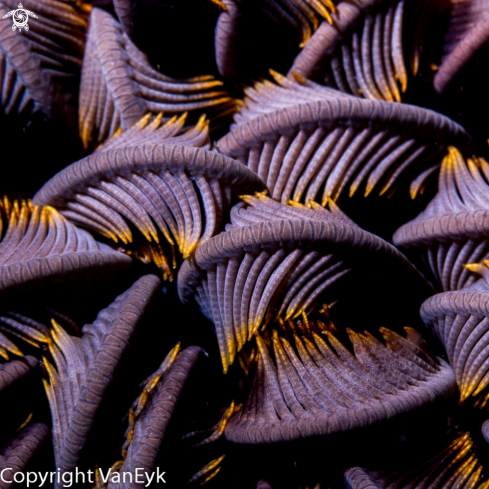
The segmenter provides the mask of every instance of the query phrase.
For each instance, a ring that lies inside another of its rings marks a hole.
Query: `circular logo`
[[[13,18],[13,30],[15,30],[15,28],[28,30],[29,29],[28,24],[28,14],[26,10],[22,8],[19,8],[14,11],[12,18]],[[19,7],[23,6],[19,3]]]
[[[19,3],[18,8],[7,13],[3,18],[4,19],[11,17],[13,22],[12,29],[14,32],[18,28],[20,33],[24,28],[27,32],[29,29],[28,22],[29,16],[38,19],[37,15],[30,11],[25,9],[21,3]]]

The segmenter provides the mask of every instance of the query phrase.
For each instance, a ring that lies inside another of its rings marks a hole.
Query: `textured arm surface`
[[[489,44],[489,2],[485,0],[460,0],[452,3],[451,7],[449,28],[445,38],[444,55],[434,78],[434,86],[436,91],[440,93],[445,91],[463,71],[464,67],[480,53],[481,49]]]
[[[56,175],[36,194],[34,201],[57,207],[64,216],[117,242],[130,243],[133,238],[127,222],[132,223],[148,242],[160,243],[159,231],[170,245],[176,243],[184,258],[191,254],[199,242],[204,242],[219,231],[224,213],[229,209],[233,191],[239,194],[263,189],[264,185],[253,171],[230,158],[202,148],[165,144],[159,145],[125,146],[98,152],[72,165]]]
[[[307,310],[325,291],[353,268],[364,269],[366,262],[370,266],[379,262],[378,271],[395,270],[414,286],[423,298],[434,292],[416,269],[390,244],[354,224],[332,204],[333,212],[316,205],[313,210],[299,206],[288,207],[262,196],[257,198],[245,197],[250,206],[245,210],[238,204],[231,213],[232,223],[225,231],[197,247],[193,259],[185,261],[178,275],[178,288],[180,297],[184,303],[194,297],[205,315],[215,323],[224,370],[233,362],[235,355],[258,330],[279,317],[288,320]]]
[[[173,79],[160,73],[153,68],[144,54],[134,45],[117,20],[107,12],[95,7],[92,11],[83,68],[79,105],[79,130],[85,147],[99,144],[115,133],[120,127],[126,129],[136,123],[149,112],[155,115],[163,111],[166,117],[191,112],[209,110],[216,112],[228,110],[236,104],[228,94],[219,88],[223,84],[209,76],[203,76],[180,80]]]
[[[3,67],[0,71],[1,105],[5,114],[21,114],[27,111],[31,112],[41,111],[49,117],[65,115],[70,106],[62,92],[71,92],[72,97],[77,89],[84,48],[84,42],[90,5],[82,1],[68,0],[25,0],[22,6],[36,14],[38,18],[29,18],[29,30],[13,31],[11,22],[3,20],[0,24],[0,63]],[[4,0],[0,6],[0,18],[9,11],[18,9],[19,0]]]
[[[131,338],[161,284],[160,280],[152,274],[141,278],[133,286],[120,296],[106,309],[100,312],[93,324],[84,326],[81,338],[71,337],[59,326],[55,327],[53,335],[54,343],[50,345],[50,351],[55,361],[56,369],[48,364],[49,382],[45,383],[53,418],[53,433],[56,464],[62,473],[73,470],[78,462],[81,452],[87,440],[94,419],[123,354],[128,349]]]
[[[350,489],[406,489],[414,487],[429,487],[433,489],[448,489],[456,487],[462,489],[487,489],[489,482],[481,482],[483,468],[473,452],[474,446],[468,432],[466,434],[456,439],[443,450],[428,461],[413,469],[397,471],[385,470],[371,471],[363,468],[355,467],[348,469],[344,476],[345,488]]]
[[[329,434],[368,425],[420,407],[452,394],[456,385],[453,371],[447,363],[417,346],[408,335],[407,339],[385,328],[380,328],[385,344],[369,333],[361,334],[348,330],[348,334],[353,345],[354,355],[327,331],[324,336],[313,333],[308,337],[295,335],[291,342],[274,332],[273,339],[269,347],[258,337],[258,361],[251,391],[241,410],[230,419],[225,431],[226,437],[233,442],[252,444],[276,442]]]
[[[4,475],[0,481],[0,489],[6,489],[16,485],[5,481],[12,480],[15,473],[24,471],[28,463],[32,457],[49,433],[48,427],[41,423],[36,423],[24,428],[14,439],[0,447],[0,470],[5,470]]]
[[[424,302],[421,308],[421,316],[427,325],[433,328],[445,348],[450,363],[453,367],[461,393],[462,402],[470,396],[475,396],[485,389],[489,383],[489,357],[488,353],[489,337],[489,271],[486,265],[471,265],[471,270],[483,275],[478,281],[458,291],[445,292],[431,297]]]
[[[307,204],[311,199],[323,205],[330,199],[337,200],[344,192],[352,195],[361,189],[366,197],[377,187],[380,194],[391,194],[403,181],[412,180],[411,195],[415,196],[429,172],[438,166],[449,145],[458,144],[464,153],[472,149],[470,138],[463,128],[448,118],[433,111],[405,104],[395,104],[379,100],[366,100],[341,93],[304,80],[300,83],[275,75],[277,85],[267,82],[261,83],[248,90],[243,109],[235,117],[236,124],[217,144],[219,152],[238,160],[257,173],[266,184],[273,198],[287,204],[290,200]]]
[[[404,225],[395,232],[393,239],[395,244],[400,247],[419,249],[444,290],[457,290],[473,283],[477,277],[465,268],[466,264],[481,262],[489,257],[489,164],[482,158],[475,158],[465,161],[459,151],[450,146],[448,154],[443,160],[439,177],[439,186],[438,193],[423,212],[412,221]]]
[[[0,366],[0,392],[8,387],[29,373],[29,371],[37,366],[39,362],[37,359],[31,356],[26,356],[19,360],[13,360],[1,365]]]
[[[324,20],[296,58],[289,72],[310,78],[347,93],[372,99],[384,99],[390,101],[400,101],[402,93],[406,90],[408,81],[408,63],[412,72],[416,74],[420,56],[422,38],[431,7],[431,2],[414,0],[408,1],[358,0],[353,2],[347,1],[340,2],[331,17],[333,22],[327,24]]]
[[[120,470],[121,473],[128,472],[136,475],[136,469],[142,469],[144,473],[151,473],[155,468],[155,463],[158,455],[163,449],[168,426],[172,418],[183,390],[197,363],[204,353],[201,348],[192,346],[179,353],[173,364],[152,393],[143,411],[137,420],[134,429],[134,435],[128,449],[126,458]],[[135,489],[145,487],[145,483],[137,483],[134,478],[133,483],[109,484],[109,489]]]
[[[98,242],[86,231],[76,228],[52,207],[32,205],[30,201],[15,202],[11,204],[6,197],[0,205],[0,291],[6,291],[13,288],[25,288],[34,284],[55,283],[66,281],[68,277],[74,280],[87,277],[96,278],[106,275],[108,277],[118,271],[129,267],[131,263],[130,258]]]

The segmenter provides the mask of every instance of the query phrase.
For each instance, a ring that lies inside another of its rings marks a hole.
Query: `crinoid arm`
[[[485,0],[462,0],[451,3],[449,24],[445,39],[443,56],[434,78],[434,87],[437,92],[444,93],[456,80],[460,80],[467,65],[481,56],[483,48],[489,44],[489,2]]]
[[[91,14],[87,45],[84,61],[79,104],[79,132],[85,147],[97,146],[113,135],[119,128],[126,129],[136,123],[149,112],[155,115],[163,112],[168,119],[186,112],[202,114],[205,110],[212,119],[235,108],[235,101],[221,87],[223,83],[210,76],[203,76],[179,80],[161,74],[152,67],[146,57],[132,42],[114,17],[101,9],[94,7]]]
[[[153,261],[159,266],[165,278],[172,278],[176,264],[173,246],[186,258],[193,253],[198,244],[206,241],[220,230],[223,217],[230,207],[233,191],[240,193],[263,189],[264,185],[254,172],[232,159],[205,149],[185,146],[187,140],[201,140],[202,132],[198,127],[191,131],[168,141],[181,144],[117,145],[117,139],[125,137],[123,133],[109,143],[112,147],[106,151],[102,149],[70,166],[51,179],[34,197],[35,202],[52,205],[67,218],[121,244],[123,248],[146,261]],[[133,238],[138,241],[132,246]]]
[[[187,115],[186,113],[179,116],[174,116],[169,120],[165,120],[162,112],[155,116],[149,113],[132,126],[125,130],[121,129],[117,132],[108,140],[98,147],[96,151],[107,151],[119,147],[126,147],[144,144],[168,144],[202,148],[211,150],[211,143],[209,133],[209,121],[207,121],[205,115],[201,117],[196,125],[189,128],[185,126]]]
[[[0,489],[6,489],[12,486],[8,481],[15,473],[24,471],[28,463],[42,443],[48,437],[49,429],[45,424],[39,423],[35,423],[24,428],[16,437],[9,441],[0,444],[0,469],[4,472],[5,476],[0,483]]]
[[[194,298],[205,315],[215,323],[224,371],[233,363],[236,355],[255,334],[279,317],[286,321],[307,312],[328,291],[341,283],[360,284],[370,272],[359,273],[368,264],[376,269],[374,273],[395,269],[408,280],[418,284],[415,289],[425,298],[433,292],[431,287],[397,250],[381,239],[363,230],[347,217],[331,201],[329,210],[313,204],[311,209],[301,205],[286,206],[262,194],[242,197],[248,205],[238,204],[231,210],[231,225],[226,226],[226,231],[212,238],[198,247],[192,260],[185,261],[178,275],[179,296],[185,303]],[[349,278],[353,271],[361,274],[357,279]],[[385,281],[391,283],[391,293],[395,280],[393,276]]]
[[[380,331],[385,344],[368,332],[358,333],[346,330],[353,347],[353,354],[329,331],[291,334],[288,338],[275,329],[266,343],[258,334],[256,338],[259,353],[251,391],[241,410],[230,419],[225,431],[226,438],[234,442],[250,444],[278,442],[334,433],[352,429],[388,419],[451,395],[455,389],[455,378],[452,370],[446,362],[418,347],[409,337],[405,338],[383,327]]]
[[[128,429],[130,435],[124,449],[125,457],[118,472],[136,475],[136,468],[149,474],[153,472],[158,455],[171,448],[165,445],[165,438],[168,428],[177,408],[177,404],[190,377],[204,354],[203,349],[193,346],[187,348],[173,356],[165,371],[158,376],[159,380],[147,396],[144,404],[134,412],[135,420],[133,426]],[[109,489],[139,487],[131,484],[109,484]]]
[[[442,163],[439,177],[438,192],[427,208],[412,221],[404,225],[395,232],[393,239],[395,244],[402,248],[417,249],[430,267],[434,275],[444,290],[458,290],[473,283],[477,278],[465,264],[481,262],[489,257],[489,241],[487,237],[489,230],[489,164],[482,158],[470,158],[465,160],[459,150],[451,146]]]
[[[396,1],[361,0],[361,1],[340,1],[331,17],[332,22],[328,23],[323,21],[296,58],[288,75],[295,73],[350,94],[375,100],[380,99],[399,102],[407,87],[410,75],[414,76],[417,72],[420,60],[422,41],[427,22],[430,17],[434,2],[396,0]]]
[[[488,481],[482,482],[483,476],[483,467],[474,452],[474,445],[468,432],[449,444],[446,448],[429,460],[417,467],[400,470],[388,470],[384,469],[373,471],[358,467],[349,468],[345,473],[345,488],[350,489],[358,489],[362,488],[381,489],[393,488],[406,489],[412,487],[423,487],[427,485],[434,489],[442,489],[456,486],[462,489],[468,489],[472,488],[483,489],[488,488]]]
[[[28,355],[21,359],[15,360],[11,360],[6,363],[0,365],[0,392],[12,385],[30,372],[31,370],[39,365],[38,360],[32,356]]]
[[[312,200],[324,206],[328,199],[336,200],[362,191],[365,197],[375,194],[391,196],[401,184],[415,181],[418,176],[439,164],[448,147],[457,141],[464,154],[473,148],[470,138],[463,128],[446,117],[432,111],[405,104],[393,104],[380,100],[366,100],[339,92],[296,76],[296,80],[289,80],[273,72],[275,83],[264,81],[247,90],[243,106],[235,118],[235,123],[230,132],[217,142],[219,152],[236,159],[257,173],[266,184],[272,198],[286,204],[290,201],[307,204]]]
[[[129,289],[121,295],[106,309],[100,312],[93,324],[84,325],[81,338],[69,336],[60,325],[55,324],[52,333],[53,342],[48,347],[54,362],[53,366],[46,358],[44,362],[50,378],[44,382],[52,414],[55,461],[58,469],[62,473],[74,470],[89,436],[93,422],[122,357],[129,347],[131,339],[160,286],[161,282],[157,277],[149,275],[141,278]]]
[[[0,291],[5,292],[12,289],[24,289],[29,286],[51,283],[58,283],[68,277],[77,280],[105,275],[107,279],[130,266],[131,259],[96,241],[87,231],[77,228],[53,208],[48,206],[34,205],[29,201],[11,202],[5,198],[0,204]]]
[[[77,89],[84,49],[84,42],[90,5],[82,1],[70,0],[25,0],[25,7],[33,10],[28,13],[36,20],[30,23],[30,28],[26,26],[22,36],[18,35],[8,22],[0,22],[0,63],[3,67],[0,72],[1,92],[0,110],[7,115],[31,115],[39,110],[49,117],[62,117],[73,123],[75,108],[70,100]],[[5,0],[0,7],[0,13],[4,18],[12,13],[3,14],[9,10],[18,8],[18,0]]]
[[[461,395],[461,402],[483,393],[489,384],[489,357],[487,352],[489,341],[489,271],[488,264],[472,264],[467,267],[481,276],[478,280],[458,291],[448,291],[432,296],[424,302],[421,308],[421,316],[425,323],[433,329],[444,346],[450,363],[454,370]]]
[[[261,26],[260,20],[269,19],[271,25],[276,25],[279,36],[293,37],[296,41],[296,49],[304,46],[323,20],[331,24],[332,20],[331,14],[335,12],[335,2],[328,0],[311,1],[307,0],[295,0],[291,1],[277,0],[253,3],[240,0],[224,0],[225,9],[221,12],[215,30],[215,40],[216,62],[221,76],[228,78],[236,77],[238,70],[241,66],[240,60],[251,52],[249,39],[253,35],[261,39],[262,33],[266,28],[266,24]],[[260,52],[255,53],[255,58],[270,58],[268,65],[275,62],[273,58],[273,48],[269,49],[265,46],[264,53]],[[263,36],[263,42],[267,44],[267,36]]]

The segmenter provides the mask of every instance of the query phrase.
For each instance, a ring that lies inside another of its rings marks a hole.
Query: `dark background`
[[[317,439],[271,446],[235,446],[222,439],[214,446],[192,449],[190,442],[180,442],[182,434],[213,425],[232,399],[243,399],[247,382],[236,364],[226,376],[222,375],[213,325],[200,314],[195,305],[182,305],[178,299],[175,283],[165,283],[118,373],[119,382],[112,385],[98,417],[85,455],[87,467],[93,469],[95,461],[105,469],[118,459],[126,424],[122,417],[139,392],[138,383],[154,370],[177,341],[182,341],[183,346],[200,345],[209,355],[188,386],[161,454],[161,468],[167,472],[168,487],[183,487],[186,480],[212,459],[226,453],[221,473],[206,486],[211,487],[253,488],[261,476],[278,488],[313,487],[319,480],[327,487],[341,487],[344,470],[352,466],[376,468],[413,467],[436,453],[457,435],[470,430],[480,461],[489,465],[489,451],[479,428],[489,413],[466,406],[459,407],[455,398],[368,428]],[[213,30],[220,9],[206,0],[140,1],[135,10],[135,38],[161,72],[177,77],[216,73],[213,46]],[[1,168],[0,191],[14,198],[30,198],[52,175],[84,155],[75,128],[61,121],[49,121],[38,115],[27,121],[0,118]],[[439,17],[431,27],[424,46],[423,63],[418,77],[410,82],[404,101],[436,110],[449,116],[464,126],[474,138],[481,156],[487,156],[489,93],[487,51],[471,64],[463,78],[444,96],[436,95],[431,84],[433,73],[429,63],[439,61],[446,18]],[[154,268],[137,264],[127,276],[110,284],[96,284],[87,288],[65,287],[61,289],[38,290],[1,298],[0,311],[15,310],[49,320],[43,308],[46,304],[69,316],[80,326],[94,320],[96,314],[142,274],[159,272]],[[290,29],[266,19],[258,19],[242,62],[239,79],[226,84],[236,97],[241,97],[243,86],[255,79],[268,76],[268,67],[285,73],[298,51],[297,37]],[[388,240],[399,225],[415,217],[436,192],[436,175],[430,187],[417,202],[410,201],[407,191],[389,199],[369,197],[367,204],[360,196],[339,202],[340,207],[358,223]],[[1,395],[2,437],[8,437],[30,412],[34,412],[33,420],[50,424],[50,412],[40,379],[42,373],[41,369]],[[29,466],[29,470],[55,470],[49,438]],[[400,291],[408,300],[413,290]],[[98,1],[110,10],[108,2]],[[97,429],[105,435],[97,437]]]

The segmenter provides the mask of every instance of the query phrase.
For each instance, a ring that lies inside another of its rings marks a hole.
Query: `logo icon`
[[[27,31],[29,30],[28,22],[29,16],[30,16],[36,19],[38,18],[36,14],[28,10],[24,9],[22,3],[19,3],[18,8],[9,12],[3,16],[3,20],[9,17],[12,17],[13,23],[12,29],[14,32],[18,28],[20,32],[24,29]]]

